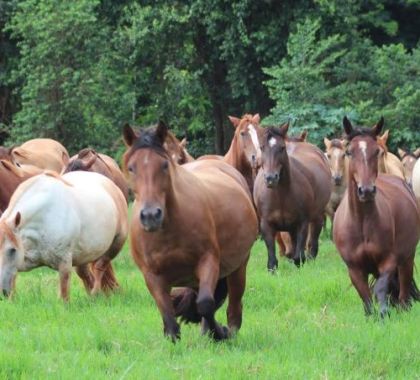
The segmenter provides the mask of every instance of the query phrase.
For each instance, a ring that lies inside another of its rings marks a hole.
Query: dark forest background
[[[72,153],[88,145],[117,157],[121,152],[121,126],[127,121],[136,125],[152,124],[160,118],[166,121],[179,137],[188,136],[190,152],[195,156],[210,152],[224,153],[230,143],[233,130],[227,115],[240,116],[245,113],[260,113],[265,123],[275,124],[291,119],[293,134],[308,129],[310,141],[320,144],[323,137],[340,134],[342,116],[347,115],[356,123],[373,125],[382,114],[390,131],[391,149],[398,147],[414,148],[420,145],[420,0],[258,0],[115,1],[111,0],[0,0],[0,144],[12,145],[34,137],[50,137],[61,141]]]

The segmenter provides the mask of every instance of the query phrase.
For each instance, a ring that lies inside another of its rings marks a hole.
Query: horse
[[[379,171],[381,173],[391,174],[403,179],[405,178],[404,173],[404,168],[400,160],[393,153],[389,152],[386,144],[389,136],[389,129],[381,136],[377,136],[377,140],[380,151],[378,163]]]
[[[398,149],[398,153],[401,159],[402,165],[403,163],[404,175],[405,179],[409,186],[412,186],[412,177],[414,166],[416,162],[420,156],[420,148],[417,149],[413,152],[399,148]]]
[[[371,273],[376,280],[373,291],[380,305],[380,314],[383,318],[388,312],[388,295],[393,305],[398,304],[404,307],[409,307],[411,299],[420,300],[420,293],[413,278],[414,255],[420,235],[420,213],[413,194],[404,180],[393,175],[378,174],[378,163],[381,149],[376,139],[385,124],[383,118],[372,128],[354,128],[348,119],[344,116],[343,123],[348,142],[347,154],[349,159],[349,166],[347,190],[336,212],[334,222],[333,239],[340,254],[347,266],[351,280],[363,302],[366,314],[372,314],[372,298],[368,278]]]
[[[129,125],[124,126],[123,135],[127,150],[123,156],[124,170],[128,176],[130,185],[135,194],[130,232],[131,252],[135,262],[143,274],[147,286],[162,316],[165,335],[175,341],[180,338],[180,329],[176,317],[189,322],[202,323],[202,333],[208,333],[216,340],[226,339],[234,334],[242,325],[242,297],[245,289],[246,269],[251,247],[257,237],[258,229],[257,217],[246,182],[238,171],[224,162],[215,160],[202,160],[178,166],[164,146],[168,130],[165,124],[160,122],[156,129],[143,130],[137,135]],[[215,312],[223,303],[228,293],[229,300],[227,311],[228,328],[220,326],[215,319]],[[171,287],[184,287],[171,291]]]
[[[60,174],[68,162],[69,158],[69,154],[64,146],[55,140],[46,138],[38,138],[36,139],[29,140],[21,145],[12,149],[11,153],[12,161],[20,166],[34,166],[41,169],[52,170]]]
[[[35,167],[25,167],[25,170],[11,162],[6,160],[0,160],[0,211],[3,212],[8,207],[10,199],[16,189],[20,183],[33,176],[42,172],[42,170]]]
[[[417,160],[416,164],[414,166],[412,176],[412,188],[415,195],[416,196],[419,208],[420,208],[420,160]]]
[[[33,177],[20,184],[12,196],[8,207],[0,218],[0,285],[5,295],[9,297],[14,288],[17,272],[28,271],[41,266],[46,266],[59,271],[61,299],[69,301],[69,285],[72,266],[76,266],[77,273],[81,278],[87,291],[91,294],[96,294],[101,290],[108,291],[118,287],[118,283],[114,275],[111,260],[118,254],[126,239],[128,231],[127,205],[124,196],[116,185],[106,177],[97,173],[83,172],[72,172],[61,176],[51,171]]]
[[[8,148],[6,147],[0,146],[0,160],[3,160],[12,161],[12,151],[15,147],[13,146]]]
[[[68,172],[81,170],[84,171],[96,172],[106,176],[114,182],[119,188],[123,194],[128,203],[129,197],[128,186],[124,176],[115,160],[105,154],[97,153],[94,149],[88,148],[84,148],[76,156],[71,157],[67,165],[63,170],[63,174]]]
[[[277,268],[278,262],[275,253],[274,239],[277,231],[286,231],[290,233],[293,247],[291,257],[297,266],[305,260],[304,251],[307,239],[309,225],[311,225],[310,246],[310,256],[315,258],[318,252],[318,238],[322,229],[324,209],[329,200],[331,191],[330,180],[331,175],[326,159],[321,151],[313,145],[301,142],[286,144],[289,125],[285,124],[280,127],[266,127],[261,138],[262,158],[262,169],[258,172],[254,186],[254,200],[260,220],[260,229],[268,251],[268,270],[273,271]]]
[[[165,141],[164,146],[167,151],[172,153],[170,153],[174,162],[176,162],[181,165],[190,162],[194,161],[194,158],[190,155],[186,149],[187,143],[187,139],[184,137],[180,142],[176,137],[171,131],[168,131]]]
[[[346,144],[345,140],[335,139],[329,140],[328,138],[324,138],[324,143],[327,151],[325,152],[329,162],[331,171],[331,181],[332,187],[331,196],[326,208],[326,213],[329,217],[331,221],[331,231],[333,228],[333,223],[335,212],[339,205],[342,199],[347,186],[347,171],[346,169],[348,165],[347,159],[345,154]]]

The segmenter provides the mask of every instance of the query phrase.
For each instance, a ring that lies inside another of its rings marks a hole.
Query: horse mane
[[[377,140],[377,136],[376,136],[374,131],[370,128],[357,126],[358,127],[353,127],[353,128],[350,134],[345,134],[345,139],[350,142],[352,139],[358,136],[367,136],[373,138],[376,142]]]
[[[165,149],[162,143],[156,134],[156,127],[152,126],[154,127],[149,127],[141,130],[139,135],[130,148],[127,152],[127,158],[133,154],[136,151],[140,149],[151,149],[158,154],[166,158],[171,159],[168,153]]]
[[[334,147],[340,149],[344,149],[344,147],[342,141],[339,139],[335,138],[330,141],[331,147]]]
[[[1,229],[4,233],[5,234],[0,234],[0,244],[4,244],[3,243],[6,237],[11,241],[13,245],[17,246],[18,244],[17,238],[16,237],[13,231],[9,225],[7,224],[5,219],[4,219],[0,221],[0,231]]]
[[[280,137],[284,139],[286,138],[287,133],[284,133],[281,128],[273,126],[267,126],[264,130],[264,137],[266,141],[272,137]]]

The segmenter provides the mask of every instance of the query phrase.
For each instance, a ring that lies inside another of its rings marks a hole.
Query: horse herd
[[[381,135],[384,123],[383,117],[373,128],[354,127],[347,118],[343,119],[344,139],[324,139],[326,153],[307,141],[306,133],[296,137],[288,136],[288,125],[261,127],[259,114],[240,117],[228,117],[236,130],[226,156],[208,155],[195,159],[188,154],[185,140],[179,142],[162,121],[153,127],[136,131],[129,125],[123,126],[123,139],[126,145],[122,171],[113,159],[92,149],[84,149],[71,159],[61,143],[48,139],[34,139],[14,148],[0,148],[0,287],[6,297],[14,292],[16,273],[47,265],[59,272],[60,295],[66,302],[69,298],[69,281],[73,266],[89,294],[111,291],[119,286],[111,264],[130,234],[130,249],[161,314],[165,333],[174,341],[180,338],[179,320],[201,324],[202,332],[217,340],[225,339],[235,334],[242,324],[242,299],[245,289],[247,265],[252,245],[260,233],[267,247],[269,272],[277,271],[276,241],[282,254],[299,266],[317,256],[319,237],[327,215],[331,218],[333,239],[347,267],[352,282],[363,301],[366,313],[373,313],[372,291],[379,303],[382,318],[387,314],[389,304],[408,309],[413,300],[420,300],[420,293],[413,279],[414,256],[420,232],[420,150],[412,153],[399,149],[402,162],[387,149],[388,131]],[[227,328],[216,322],[215,313],[228,297]],[[128,221],[129,187],[135,195],[130,225]],[[376,279],[373,287],[367,282],[370,274]]]

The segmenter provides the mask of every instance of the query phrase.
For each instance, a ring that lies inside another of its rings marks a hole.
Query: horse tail
[[[201,320],[201,316],[198,312],[196,302],[198,292],[194,289],[185,287],[183,288],[177,288],[172,290],[171,293],[172,302],[175,310],[176,317],[180,317],[183,322],[190,323],[199,323]],[[228,290],[226,277],[218,281],[214,294],[215,306],[216,310],[222,306],[227,296]]]
[[[394,306],[399,305],[399,297],[400,287],[398,271],[397,269],[390,278],[389,285],[389,289],[390,303]],[[409,295],[409,304],[413,301],[420,301],[420,291],[415,281],[414,277],[413,277],[410,284]]]
[[[105,267],[103,275],[101,282],[101,289],[105,292],[114,290],[118,288],[119,284],[115,276],[112,264],[111,262],[108,262]]]

